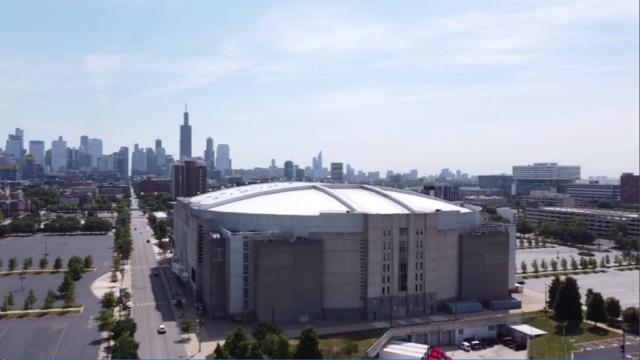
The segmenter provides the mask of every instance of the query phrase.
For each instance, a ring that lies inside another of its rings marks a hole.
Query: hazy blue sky
[[[234,168],[268,166],[273,157],[280,166],[288,159],[305,166],[319,150],[324,150],[325,162],[342,161],[365,171],[418,169],[421,175],[435,173],[445,166],[474,174],[511,172],[511,165],[550,161],[583,166],[583,175],[618,175],[624,171],[639,171],[639,0],[513,1],[201,1],[153,0],[31,1],[19,0],[0,3],[0,100],[1,148],[14,127],[24,128],[26,140],[51,140],[62,134],[76,148],[81,134],[103,138],[105,151],[112,152],[123,146],[153,146],[154,139],[161,138],[168,152],[177,156],[184,101],[188,101],[193,131],[193,154],[202,156],[206,137],[230,145]]]

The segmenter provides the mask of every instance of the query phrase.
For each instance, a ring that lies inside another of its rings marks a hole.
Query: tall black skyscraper
[[[180,159],[187,158],[191,158],[192,154],[192,130],[189,124],[189,115],[187,111],[187,106],[185,102],[185,111],[183,115],[183,125],[180,126]]]

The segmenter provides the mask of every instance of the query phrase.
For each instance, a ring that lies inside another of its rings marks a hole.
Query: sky
[[[0,124],[3,149],[5,136],[18,126],[25,130],[25,140],[52,140],[62,135],[72,147],[78,147],[81,135],[102,138],[107,154],[125,146],[153,147],[155,138],[161,138],[168,153],[178,157],[179,131],[186,101],[193,130],[193,156],[202,156],[207,136],[230,146],[234,168],[268,167],[273,158],[280,167],[288,159],[304,167],[322,149],[325,163],[342,162],[362,171],[403,172],[418,168],[420,175],[439,173],[443,167],[472,174],[511,173],[512,165],[552,162],[582,166],[582,177],[594,175],[618,176],[623,172],[639,172],[639,1],[630,0],[379,1],[375,0],[323,1],[208,1],[146,0],[37,1],[3,1],[0,5]]]

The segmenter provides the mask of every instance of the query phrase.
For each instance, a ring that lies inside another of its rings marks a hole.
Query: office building
[[[599,238],[609,239],[609,229],[616,223],[621,223],[626,225],[628,229],[628,236],[637,238],[640,237],[640,225],[638,213],[606,210],[600,210],[580,208],[542,207],[528,206],[524,212],[528,220],[537,225],[543,221],[554,222],[567,219],[580,218],[586,219],[589,229],[595,232]]]
[[[67,162],[67,143],[61,135],[57,140],[52,141],[51,152],[51,172],[58,172],[66,170]]]
[[[103,143],[101,139],[93,138],[88,140],[88,147],[87,152],[91,155],[92,159],[92,167],[98,167],[98,159],[100,159],[103,155]]]
[[[20,166],[17,164],[4,164],[0,165],[0,180],[3,181],[19,181],[20,179],[19,173],[20,171]]]
[[[29,143],[29,154],[33,156],[35,158],[36,164],[43,165],[44,165],[45,149],[45,145],[44,141],[36,140],[31,140]]]
[[[208,137],[206,140],[206,148],[204,154],[204,159],[208,169],[210,171],[215,169],[215,156],[214,143],[212,138]]]
[[[478,175],[478,186],[483,189],[497,189],[501,190],[501,194],[499,196],[509,197],[514,194],[512,194],[512,189],[513,177],[510,175],[500,174],[502,175]]]
[[[293,180],[294,178],[294,165],[292,161],[285,161],[284,166],[284,178],[288,180]]]
[[[558,192],[570,195],[571,196],[586,201],[591,200],[595,201],[599,200],[612,201],[620,201],[621,190],[620,189],[620,185],[606,184],[600,184],[599,181],[591,181],[587,184],[581,184],[577,183],[560,185],[558,188]]]
[[[185,159],[173,164],[171,191],[173,198],[186,197],[191,197],[208,192],[208,181],[206,164],[192,159]]]
[[[424,185],[421,193],[427,195],[448,201],[457,201],[461,200],[460,189],[460,185],[444,184],[432,184],[428,185]]]
[[[530,192],[530,196],[525,196],[521,198],[523,206],[527,207],[534,206],[540,206],[569,208],[578,207],[585,205],[583,201],[568,194],[535,190]]]
[[[343,163],[332,163],[330,164],[331,172],[331,179],[334,181],[343,181],[344,177],[343,168]]]
[[[147,173],[157,175],[158,171],[158,167],[157,156],[153,148],[146,148],[146,155]]]
[[[558,192],[558,186],[573,183],[580,178],[580,166],[575,166],[559,165],[556,163],[534,163],[533,165],[519,166],[513,166],[513,187],[512,194],[519,196],[528,196],[533,191],[539,190],[543,191]]]
[[[640,204],[640,175],[635,175],[632,173],[623,173],[620,178],[621,201],[625,203],[632,204]]]
[[[79,150],[83,151],[88,153],[89,147],[89,138],[87,135],[83,135],[80,139],[80,146]]]
[[[185,158],[191,158],[192,154],[192,129],[190,124],[189,126],[189,114],[187,111],[187,106],[185,102],[185,111],[183,115],[183,125],[180,126],[180,158],[181,160]]]
[[[75,148],[67,148],[67,162],[66,169],[69,170],[79,170],[79,151]]]
[[[36,158],[29,153],[25,158],[25,162],[23,174],[23,180],[35,180],[44,178],[44,167],[42,164],[38,164]]]
[[[222,176],[233,176],[231,157],[230,159],[230,149],[229,145],[225,144],[218,144],[215,165],[216,163],[216,170],[220,171]]]
[[[117,171],[120,175],[125,177],[129,176],[129,151],[128,147],[121,147],[117,153],[114,153],[114,171]]]
[[[143,149],[139,148],[138,144],[135,144],[134,149],[132,153],[132,175],[140,175],[147,174],[147,155]]]
[[[4,154],[6,158],[13,158],[18,165],[22,165],[23,151],[23,131],[17,127],[14,134],[9,134],[6,143]]]
[[[375,322],[434,314],[447,303],[457,300],[479,301],[508,297],[515,281],[515,226],[499,224],[483,224],[478,206],[459,207],[450,203],[414,192],[397,189],[364,185],[293,182],[281,182],[234,187],[185,199],[178,199],[174,208],[174,227],[175,251],[171,266],[173,271],[180,276],[196,301],[204,303],[209,317],[248,322],[264,320],[286,323],[317,321],[346,321],[363,320]]]
[[[305,178],[305,169],[302,169],[298,168],[297,170],[296,168],[295,176],[296,174],[295,179],[298,181],[303,181]]]

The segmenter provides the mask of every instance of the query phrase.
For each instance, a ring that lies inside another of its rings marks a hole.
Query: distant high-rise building
[[[23,151],[24,137],[24,131],[16,127],[15,134],[10,134],[6,143],[5,152],[5,156],[14,158],[16,163],[21,167],[24,158]]]
[[[25,167],[23,173],[23,179],[28,180],[33,180],[40,179],[44,178],[44,172],[43,168],[44,168],[42,164],[38,164],[36,158],[29,153],[25,158]]]
[[[412,169],[412,171],[411,169],[409,173],[410,175],[410,179],[413,180],[417,180],[418,178],[418,170],[414,169]]]
[[[532,191],[540,190],[545,191],[557,192],[558,186],[573,183],[581,178],[581,170],[580,166],[568,165],[559,165],[556,163],[534,163],[533,165],[517,166],[513,166],[514,192],[512,189],[512,194],[519,196],[529,196]]]
[[[35,159],[35,163],[40,165],[44,165],[45,149],[45,145],[44,141],[36,140],[31,140],[29,143],[29,154],[33,156]]]
[[[183,125],[180,126],[180,159],[187,158],[191,158],[192,154],[192,129],[190,124],[189,126],[189,114],[187,110],[187,106],[185,102],[185,111],[183,115]]]
[[[132,154],[132,175],[141,175],[147,173],[147,155],[144,150],[139,148],[138,144],[135,144],[134,150]]]
[[[146,153],[147,161],[146,159],[147,169],[147,173],[150,174],[157,174],[158,169],[157,162],[157,157],[154,150],[151,148],[146,148]]]
[[[289,160],[290,161],[285,161],[284,166],[284,175],[285,179],[289,180],[293,180],[294,178],[294,166],[293,162]]]
[[[620,178],[620,183],[621,201],[625,203],[632,204],[640,204],[640,175],[635,175],[632,173],[623,173]]]
[[[191,197],[208,192],[208,181],[206,164],[190,159],[183,159],[185,160],[174,163],[172,169],[172,183],[171,187],[172,191],[172,195],[174,199],[180,197]]]
[[[116,162],[114,164],[114,170],[118,171],[121,175],[127,177],[129,174],[129,148],[127,147],[121,147],[117,154],[118,154],[118,158]]]
[[[47,172],[51,170],[52,166],[52,149],[49,149],[45,151],[45,156],[44,165]]]
[[[233,172],[232,169],[232,165],[230,155],[230,149],[229,145],[225,144],[218,144],[217,148],[216,161],[216,170],[221,171],[221,176],[231,176]]]
[[[88,140],[88,147],[86,151],[92,156],[92,167],[98,167],[98,159],[102,158],[103,152],[103,143],[101,139],[95,138],[93,138]]]
[[[456,179],[461,179],[461,177],[462,173],[461,170],[456,170]]]
[[[160,139],[156,139],[155,142],[155,149],[157,152],[157,149],[162,148],[162,140]]]
[[[206,148],[204,154],[204,159],[207,166],[208,170],[212,170],[215,169],[215,150],[213,149],[214,143],[212,138],[209,136],[206,140]]]
[[[88,152],[89,148],[89,138],[87,135],[83,135],[80,139],[80,149],[84,151],[84,152]]]
[[[59,136],[58,140],[52,141],[51,152],[51,170],[54,172],[65,171],[67,164],[67,144],[63,137]]]
[[[343,163],[331,163],[331,179],[334,181],[343,181],[344,177],[343,170]]]
[[[67,162],[66,169],[69,170],[78,170],[79,168],[79,153],[78,149],[74,148],[67,148]]]

